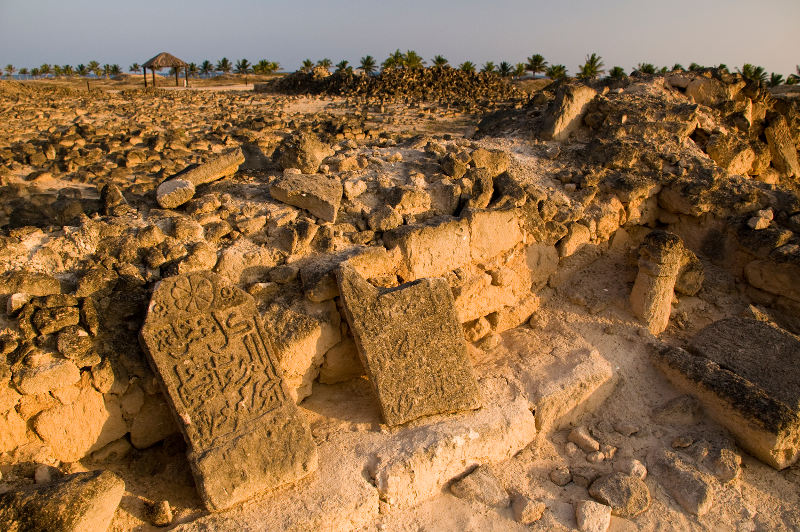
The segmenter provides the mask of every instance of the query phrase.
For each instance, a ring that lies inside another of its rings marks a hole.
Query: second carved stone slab
[[[363,279],[352,266],[343,265],[337,275],[347,317],[366,371],[376,391],[384,419],[388,425],[397,425],[427,415],[455,412],[481,408],[481,399],[468,355],[462,328],[457,319],[452,295],[447,282],[441,278],[426,278],[393,289],[379,290]]]

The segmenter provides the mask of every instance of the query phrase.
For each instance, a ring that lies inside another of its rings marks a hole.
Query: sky
[[[724,63],[732,69],[745,63],[761,64],[769,72],[792,73],[800,62],[800,0],[482,0],[180,0],[0,0],[0,66],[33,67],[41,64],[118,63],[125,71],[130,64],[143,62],[164,50],[188,62],[216,61],[221,58],[278,61],[284,71],[298,70],[303,59],[330,58],[334,64],[345,58],[356,66],[361,57],[370,53],[380,62],[396,49],[416,51],[429,62],[434,55],[442,54],[455,66],[468,59],[479,66],[486,61],[517,63],[538,52],[551,64],[564,64],[572,75],[590,52],[599,53],[607,68],[618,65],[629,71],[642,61],[661,66],[696,63],[708,66]]]

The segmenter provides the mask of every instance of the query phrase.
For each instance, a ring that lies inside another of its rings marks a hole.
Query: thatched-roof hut
[[[152,83],[155,88],[156,84],[155,71],[165,68],[175,68],[175,78],[176,86],[178,86],[178,72],[180,68],[184,69],[186,82],[188,86],[188,64],[180,59],[166,52],[162,52],[150,59],[143,64],[144,79],[145,87],[147,87],[147,83],[146,72],[148,68],[151,69],[152,75]]]

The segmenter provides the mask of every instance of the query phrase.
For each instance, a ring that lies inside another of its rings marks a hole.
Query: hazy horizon
[[[541,53],[550,64],[564,64],[573,76],[588,53],[595,52],[602,56],[606,70],[617,64],[629,72],[640,62],[650,62],[658,67],[695,62],[707,66],[725,63],[731,70],[745,63],[761,64],[767,71],[789,75],[800,62],[799,2],[795,0],[768,0],[756,6],[745,0],[673,1],[669,5],[617,0],[603,3],[579,0],[558,3],[505,0],[489,3],[472,0],[457,2],[406,0],[400,8],[388,3],[360,0],[291,2],[287,0],[214,2],[207,0],[188,2],[146,0],[124,3],[78,0],[63,2],[52,0],[0,1],[0,66],[36,67],[41,64],[118,63],[125,72],[131,63],[141,63],[164,50],[188,62],[247,59],[252,63],[262,59],[280,62],[282,70],[295,71],[304,59],[330,58],[334,64],[345,58],[356,67],[361,56],[373,55],[379,63],[396,49],[417,51],[429,64],[434,55],[443,54],[454,66],[468,59],[481,66],[485,61],[523,63],[530,54]]]

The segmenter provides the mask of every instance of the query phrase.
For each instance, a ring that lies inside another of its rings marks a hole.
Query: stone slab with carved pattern
[[[199,272],[162,280],[154,290],[140,337],[151,364],[159,378],[189,447],[187,452],[199,493],[208,509],[214,511],[229,507],[249,498],[258,492],[298,480],[317,468],[317,452],[309,429],[300,417],[283,381],[278,361],[274,357],[252,297],[213,273]]]
[[[448,284],[443,278],[426,278],[389,289],[379,289],[370,284],[350,265],[342,265],[337,275],[346,315],[364,366],[376,392],[384,419],[388,425],[397,425],[427,415],[442,414],[480,408],[481,400],[473,370],[467,354],[467,347],[462,328],[457,318],[453,297]]]

